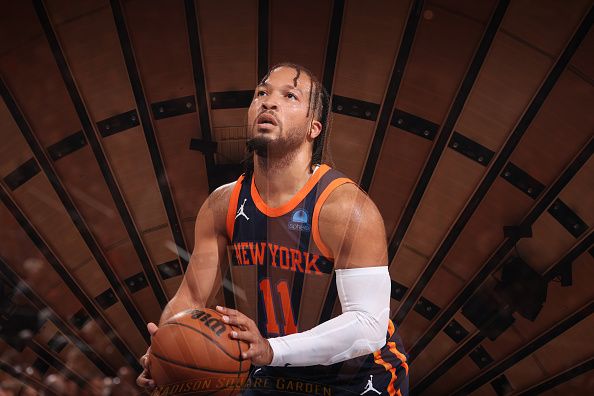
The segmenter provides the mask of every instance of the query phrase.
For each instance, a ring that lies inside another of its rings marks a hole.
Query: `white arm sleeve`
[[[391,282],[387,266],[336,270],[336,279],[337,289],[342,308],[342,314],[307,331],[269,339],[274,355],[270,366],[283,366],[288,363],[293,366],[329,365],[363,355],[372,353],[385,345],[389,319]]]

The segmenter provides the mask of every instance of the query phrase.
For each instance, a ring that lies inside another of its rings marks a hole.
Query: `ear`
[[[309,136],[310,139],[313,140],[319,136],[321,134],[322,130],[322,123],[316,120],[313,120],[310,125]]]

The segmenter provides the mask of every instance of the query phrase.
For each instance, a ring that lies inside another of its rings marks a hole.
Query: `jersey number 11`
[[[277,320],[275,312],[275,305],[280,299],[280,305],[282,309],[282,314],[284,321],[283,325],[284,331],[284,335],[292,334],[297,332],[297,328],[294,317],[290,298],[288,285],[286,280],[281,280],[276,283],[275,287],[278,298],[276,299],[273,298],[273,292],[269,278],[265,278],[260,281],[259,286],[263,296],[266,314],[266,329],[268,334],[277,334],[281,335],[279,328],[279,323]]]

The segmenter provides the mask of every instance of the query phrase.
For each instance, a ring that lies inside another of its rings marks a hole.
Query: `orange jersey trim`
[[[255,184],[255,177],[252,177],[251,190],[251,196],[257,208],[264,214],[269,217],[279,217],[289,212],[295,208],[298,203],[302,201],[321,178],[330,168],[328,165],[324,164],[319,167],[300,190],[286,203],[278,207],[269,207],[261,197]]]
[[[233,189],[230,199],[227,214],[226,223],[227,233],[230,241],[232,241],[233,237],[235,219],[234,216],[237,210],[238,200],[243,180],[245,179],[243,173],[238,179]]]
[[[312,234],[314,241],[319,249],[323,256],[329,258],[334,258],[330,248],[323,242],[321,236],[319,232],[319,226],[318,222],[321,209],[324,203],[334,189],[341,185],[349,182],[353,183],[351,179],[345,178],[338,178],[333,180],[320,195],[315,205],[314,210],[312,224]]]
[[[394,384],[397,378],[396,372],[396,368],[389,363],[383,360],[381,356],[381,351],[380,350],[373,352],[375,363],[380,365],[384,367],[386,371],[390,372],[391,376],[391,379],[387,387],[388,394],[391,396],[395,396],[398,394],[395,388]]]

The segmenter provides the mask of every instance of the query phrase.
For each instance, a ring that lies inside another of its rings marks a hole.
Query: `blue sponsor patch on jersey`
[[[309,224],[308,225],[309,217],[308,212],[302,209],[299,209],[294,212],[292,216],[292,220],[288,222],[288,227],[290,230],[310,232],[311,228]]]

